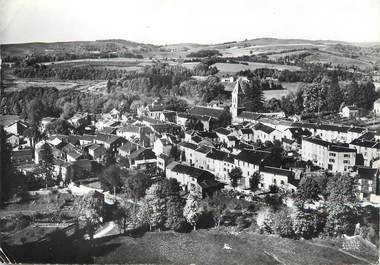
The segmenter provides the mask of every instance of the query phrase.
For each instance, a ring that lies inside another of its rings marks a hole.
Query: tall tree
[[[131,198],[136,201],[145,196],[146,189],[149,187],[150,183],[150,179],[146,175],[142,173],[138,173],[130,176],[126,178],[125,188],[127,195]]]
[[[61,118],[66,120],[71,118],[76,112],[76,108],[77,108],[75,104],[69,102],[65,102],[67,103],[64,103],[62,110]]]
[[[229,176],[231,184],[232,187],[235,188],[238,186],[238,182],[242,177],[242,170],[238,167],[233,168],[229,173]]]
[[[327,218],[325,226],[325,233],[332,236],[336,236],[341,235],[345,233],[353,232],[355,225],[355,220],[358,213],[358,207],[357,203],[358,201],[355,193],[357,185],[357,179],[353,178],[348,174],[343,174],[337,173],[331,177],[328,181],[327,186],[327,193],[328,195],[326,204]]]
[[[33,98],[35,99],[31,100],[28,106],[28,111],[27,115],[28,119],[33,125],[38,126],[44,114],[44,106],[41,100],[37,98]]]
[[[178,182],[172,179],[170,180],[166,179],[162,179],[151,186],[146,192],[146,194],[141,215],[145,218],[145,222],[148,222],[151,228],[160,229],[164,228],[168,229],[179,230],[182,226],[184,222],[183,211],[183,207],[184,203],[179,194],[180,188]]]
[[[264,99],[264,95],[262,90],[260,86],[260,80],[256,78],[252,78],[249,82],[245,82],[241,83],[243,87],[245,94],[245,96],[243,100],[243,106],[249,111],[260,111],[263,109]]]
[[[3,200],[9,198],[12,193],[12,189],[16,188],[12,183],[15,173],[15,169],[12,162],[11,157],[12,149],[10,145],[6,140],[6,133],[3,128],[3,126],[0,126],[0,205]]]
[[[312,177],[314,176],[306,176],[301,179],[301,180],[298,187],[296,196],[296,200],[302,208],[305,203],[310,202],[317,201],[319,200],[319,196],[321,193],[320,186],[318,182]]]
[[[194,197],[191,195],[189,195],[186,201],[186,204],[184,208],[183,213],[188,223],[192,225],[194,230],[196,230],[197,224],[201,216],[200,206],[200,202],[199,198]]]
[[[259,189],[259,185],[262,179],[262,177],[258,171],[255,171],[252,175],[250,179],[250,190],[254,192],[258,190]]]
[[[102,173],[100,177],[100,181],[103,188],[110,191],[113,191],[114,195],[116,194],[116,191],[120,189],[122,185],[121,178],[122,175],[126,174],[125,171],[121,170],[117,165],[112,165],[108,167],[102,172]]]
[[[338,81],[337,74],[334,72],[331,77],[332,78],[322,79],[322,85],[326,87],[325,91],[327,91],[326,100],[326,105],[328,110],[334,111],[338,111],[344,99],[343,98],[343,94]]]

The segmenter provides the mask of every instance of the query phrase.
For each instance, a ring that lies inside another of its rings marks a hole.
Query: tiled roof
[[[142,160],[155,159],[156,157],[155,153],[150,149],[141,148],[131,153],[130,158],[136,160]]]
[[[204,138],[207,138],[214,139],[218,138],[216,133],[215,132],[201,131],[197,131],[196,133],[200,136]]]
[[[293,138],[297,139],[303,136],[304,136],[308,137],[312,135],[312,133],[307,129],[299,127],[293,127],[288,129],[291,133],[293,137]]]
[[[229,153],[214,149],[211,153],[210,151],[206,156],[208,158],[216,160],[223,161],[230,163],[234,163],[234,155]]]
[[[288,178],[292,178],[294,176],[294,172],[293,172],[290,170],[279,168],[267,166],[264,166],[260,168],[260,172],[264,172],[273,174],[278,175],[287,176]]]
[[[174,172],[176,172],[182,174],[188,175],[198,180],[209,179],[214,179],[215,177],[212,173],[208,172],[208,171],[182,164],[175,162],[170,163],[167,168]]]
[[[140,131],[141,126],[129,125],[127,126],[125,126],[117,129],[117,132],[122,133],[124,132],[139,133]]]
[[[201,142],[202,141],[202,137],[201,137],[197,135],[196,135],[192,137],[191,140],[197,143]]]
[[[240,118],[250,120],[258,120],[262,115],[258,113],[246,111],[241,112],[238,116],[238,118]]]
[[[380,143],[376,141],[372,140],[367,140],[363,138],[359,138],[354,140],[349,144],[353,145],[363,147],[369,148],[380,149]]]
[[[269,134],[273,132],[274,130],[275,132],[275,129],[266,125],[265,125],[261,123],[257,123],[259,124],[255,124],[253,128],[254,130],[258,130],[263,132],[267,134]]]
[[[371,140],[369,141],[374,140],[375,140],[375,132],[367,132],[365,133],[356,139]]]
[[[198,145],[192,143],[186,142],[181,142],[177,144],[182,147],[187,148],[194,150],[198,148]]]
[[[200,106],[195,106],[189,110],[189,114],[195,115],[206,116],[211,117],[217,119],[221,118],[221,117],[225,112],[225,110],[223,109],[219,109],[211,108]]]
[[[270,152],[253,150],[242,150],[240,153],[235,156],[236,159],[242,161],[252,164],[258,165],[262,162],[263,162],[265,158],[267,158],[270,154]]]
[[[96,138],[98,141],[105,142],[109,144],[111,144],[120,139],[124,139],[122,137],[111,134],[104,134],[98,133],[96,136]]]
[[[213,130],[216,131],[214,132],[224,135],[228,135],[232,132],[231,131],[225,128],[221,127],[218,128]]]
[[[211,147],[205,146],[204,145],[199,147],[195,150],[195,151],[205,154],[209,153],[212,149]]]
[[[358,174],[359,178],[363,179],[374,180],[376,179],[376,176],[378,172],[378,170],[377,168],[373,168],[361,166],[358,166],[357,169]]]
[[[99,133],[108,134],[114,134],[116,132],[117,128],[113,127],[105,127],[99,131]]]
[[[132,152],[137,149],[138,146],[136,146],[138,145],[129,141],[127,141],[127,142],[123,144],[123,145],[119,147],[119,150],[130,153],[131,152]]]
[[[240,133],[245,134],[253,134],[253,130],[249,128],[243,128],[239,130],[242,132]]]
[[[356,152],[356,150],[348,147],[347,146],[342,144],[341,145],[322,140],[318,138],[312,137],[306,137],[308,138],[303,138],[302,141],[305,141],[328,148],[328,150],[336,152]]]

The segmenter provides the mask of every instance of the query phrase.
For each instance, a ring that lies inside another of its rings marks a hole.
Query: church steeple
[[[238,111],[242,106],[242,100],[244,96],[244,92],[241,85],[241,81],[239,78],[236,82],[236,84],[232,92],[232,102],[230,110],[233,119],[237,117],[238,115]]]

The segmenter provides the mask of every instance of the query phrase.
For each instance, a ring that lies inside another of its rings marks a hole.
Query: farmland
[[[28,87],[54,87],[59,90],[70,89],[75,89],[81,91],[87,91],[95,93],[99,92],[103,92],[106,86],[106,81],[102,80],[83,80],[67,81],[61,80],[31,79],[18,79],[16,80],[9,80],[5,82],[5,91],[8,92],[20,91]]]
[[[253,70],[261,68],[266,68],[282,70],[286,69],[292,71],[301,70],[301,68],[296,66],[282,65],[273,64],[256,62],[248,62],[248,65],[244,64],[224,63],[216,63],[212,66],[216,66],[220,72],[225,73],[234,73],[245,70]]]

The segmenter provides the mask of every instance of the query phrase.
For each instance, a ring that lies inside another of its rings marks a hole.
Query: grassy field
[[[7,80],[3,83],[5,83],[5,92],[19,91],[31,86],[40,87],[54,87],[59,90],[68,89],[75,89],[80,91],[101,92],[105,91],[106,81],[100,80],[70,80],[66,81],[62,80],[37,79],[18,79],[16,80]]]
[[[263,90],[265,99],[268,100],[272,98],[281,99],[282,97],[287,95],[292,92],[294,93],[295,92],[305,84],[306,83],[300,82],[282,82],[281,85],[283,86],[284,90],[268,90],[264,91]]]
[[[253,54],[259,54],[269,52],[284,52],[288,50],[295,49],[301,49],[320,48],[326,46],[322,44],[300,43],[283,43],[281,44],[271,44],[255,45],[245,46],[247,47],[241,46],[233,46],[229,48],[225,49],[222,49],[221,51],[225,57],[235,57]]]
[[[235,73],[244,70],[254,70],[260,68],[268,68],[282,70],[286,69],[292,71],[301,70],[301,68],[296,66],[281,65],[264,63],[253,62],[249,62],[248,65],[241,64],[225,63],[217,63],[213,65],[217,67],[220,72],[231,73]]]
[[[98,249],[108,250],[100,254],[95,259],[95,263],[162,263],[185,264],[281,264],[303,265],[307,264],[311,265],[316,264],[370,264],[362,260],[356,258],[340,251],[334,247],[322,245],[320,241],[316,245],[311,241],[298,241],[280,238],[266,235],[242,233],[243,234],[232,234],[215,230],[199,230],[184,234],[169,232],[160,232],[146,233],[143,237],[135,238],[126,236],[122,236],[112,239]],[[226,243],[232,249],[223,249]]]

